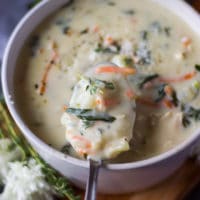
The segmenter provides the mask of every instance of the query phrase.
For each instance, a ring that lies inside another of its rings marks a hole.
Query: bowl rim
[[[2,65],[2,70],[1,74],[2,78],[2,84],[3,94],[5,98],[6,103],[11,114],[14,120],[18,126],[21,130],[24,136],[33,143],[38,146],[39,145],[44,151],[49,152],[58,159],[62,159],[69,163],[73,164],[80,167],[88,168],[89,164],[88,161],[78,159],[73,157],[69,155],[66,155],[50,146],[43,141],[32,132],[25,123],[20,115],[17,111],[17,109],[10,99],[11,97],[9,90],[8,83],[7,71],[9,67],[8,66],[8,61],[10,58],[10,54],[11,48],[14,42],[15,42],[15,38],[19,31],[24,25],[27,20],[31,20],[32,15],[36,12],[44,7],[44,5],[51,1],[48,0],[44,0],[26,14],[18,24],[11,35],[6,47],[4,54]],[[166,160],[171,157],[183,151],[193,144],[197,139],[200,139],[200,128],[188,138],[183,142],[177,146],[168,151],[153,157],[144,160],[125,163],[121,163],[105,164],[105,168],[112,170],[122,170],[142,168],[153,165],[162,161]],[[174,3],[182,5],[186,9],[196,18],[198,17],[200,22],[199,14],[190,6],[186,3],[180,0],[173,0]]]

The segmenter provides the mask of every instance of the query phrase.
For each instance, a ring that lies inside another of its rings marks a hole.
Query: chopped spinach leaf
[[[123,13],[127,15],[134,15],[135,13],[136,12],[132,9],[126,9],[128,10],[124,10]]]
[[[149,33],[147,33],[149,32],[145,30],[140,32],[140,36],[142,40],[148,40]]]
[[[145,76],[141,78],[140,82],[138,84],[139,88],[142,89],[144,85],[148,82],[153,80],[159,77],[159,75],[157,74],[153,74],[151,75]]]
[[[171,34],[171,28],[169,27],[164,27],[164,31],[167,37],[168,35],[168,38]]]
[[[0,194],[3,193],[5,186],[3,183],[0,183]]]
[[[187,127],[191,122],[190,120],[192,119],[196,121],[199,121],[200,119],[200,109],[197,109],[191,106],[183,105],[182,104],[181,109],[183,113],[183,117],[182,122],[184,127]]]
[[[69,154],[71,146],[69,143],[65,145],[61,148],[61,151],[62,153]]]
[[[172,98],[172,100],[171,100],[173,104],[177,107],[179,103],[179,101],[177,97],[177,95],[175,91],[173,91]]]
[[[127,66],[132,66],[133,64],[133,59],[129,57],[125,57],[124,56],[123,61],[126,67]]]
[[[115,43],[108,47],[102,47],[104,46],[100,43],[98,43],[97,48],[96,47],[95,52],[100,53],[119,53],[119,52],[121,48],[117,43]]]
[[[116,120],[116,118],[112,116],[111,117],[108,113],[104,112],[99,112],[95,110],[89,109],[83,109],[73,108],[69,108],[65,111],[68,113],[73,114],[77,117],[83,120],[92,121],[97,121],[112,122]]]
[[[196,70],[200,72],[200,64],[196,64],[195,67]]]
[[[156,95],[155,102],[160,102],[162,100],[164,100],[162,99],[166,96],[165,89],[164,91],[166,84],[162,84],[158,86],[156,90]]]
[[[183,114],[182,123],[185,128],[189,126],[191,122],[191,121],[184,115]]]

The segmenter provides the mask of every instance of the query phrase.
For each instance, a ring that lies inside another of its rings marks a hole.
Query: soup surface
[[[67,143],[65,135],[65,128],[61,123],[61,117],[66,110],[65,106],[68,106],[75,86],[82,75],[94,65],[104,61],[112,62],[124,69],[135,69],[136,73],[125,76],[131,89],[125,94],[136,103],[136,118],[130,150],[120,155],[114,162],[126,162],[145,159],[163,153],[176,146],[192,135],[199,125],[200,115],[200,61],[199,57],[200,47],[199,37],[187,24],[174,14],[152,1],[148,0],[139,1],[135,0],[76,0],[55,13],[41,24],[25,44],[19,59],[15,82],[16,101],[22,116],[31,130],[46,143],[57,149],[77,156]]]

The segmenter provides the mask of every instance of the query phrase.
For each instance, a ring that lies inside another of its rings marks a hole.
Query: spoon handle
[[[84,200],[96,200],[97,183],[99,168],[101,165],[101,161],[95,161],[91,159],[89,161],[90,167],[89,176],[87,182],[86,191]]]

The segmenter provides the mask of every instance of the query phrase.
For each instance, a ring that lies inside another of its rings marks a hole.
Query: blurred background
[[[11,34],[14,28],[21,18],[36,4],[42,0],[0,0],[0,66],[2,59],[4,50],[9,37]],[[199,184],[186,199],[187,200],[200,200],[200,184]],[[200,12],[200,0],[185,0],[189,3],[196,9]]]

